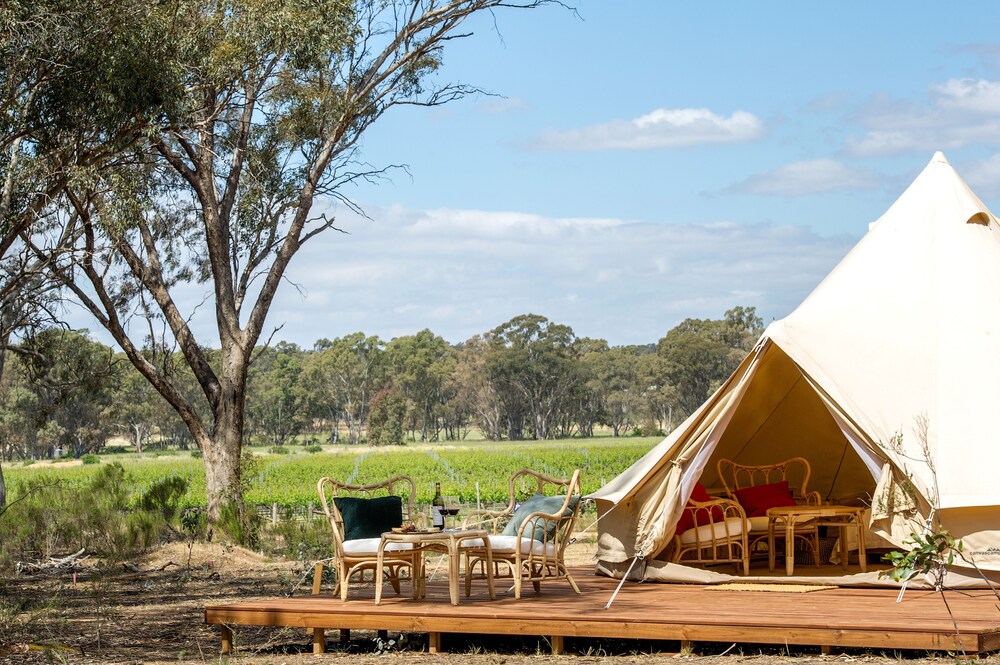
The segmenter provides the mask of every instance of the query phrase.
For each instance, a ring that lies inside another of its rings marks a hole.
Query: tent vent
[[[977,224],[985,226],[988,226],[992,216],[985,212],[977,212],[970,217],[967,221],[968,224]]]

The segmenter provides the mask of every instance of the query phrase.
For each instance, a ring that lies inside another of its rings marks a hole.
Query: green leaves
[[[907,580],[918,574],[932,574],[937,591],[942,589],[947,567],[953,564],[957,555],[961,555],[963,548],[962,540],[957,540],[945,529],[919,534],[912,534],[905,542],[913,545],[908,552],[893,551],[885,555],[882,559],[893,565],[892,569],[880,572],[880,576],[889,577],[897,582]]]

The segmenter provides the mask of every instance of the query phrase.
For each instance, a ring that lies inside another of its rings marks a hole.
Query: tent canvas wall
[[[697,480],[710,487],[718,484],[714,463],[722,456],[748,464],[776,462],[799,454],[810,461],[813,472],[809,485],[830,502],[864,502],[872,507],[872,531],[898,546],[922,527],[933,507],[943,526],[965,541],[966,550],[983,570],[1000,571],[1000,491],[996,478],[1000,465],[1000,224],[939,152],[916,180],[794,312],[767,327],[759,343],[722,387],[661,443],[595,494],[599,515],[598,570],[621,575],[627,563],[642,560],[642,576],[690,580],[693,571],[664,562],[674,526]],[[694,575],[703,581],[714,575]]]

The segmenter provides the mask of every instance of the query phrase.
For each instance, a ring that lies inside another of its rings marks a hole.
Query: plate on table
[[[438,533],[442,530],[436,527],[426,528],[416,528],[392,527],[391,532],[397,534],[412,534],[416,535],[425,534],[434,534]]]

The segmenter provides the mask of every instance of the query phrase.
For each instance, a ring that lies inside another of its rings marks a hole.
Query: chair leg
[[[348,600],[348,577],[349,573],[345,564],[339,567],[338,574],[338,582],[340,589],[341,600],[345,602]]]
[[[573,578],[568,571],[564,569],[564,573],[567,580],[573,589],[577,594],[581,594],[581,591]]]
[[[320,592],[323,572],[324,570],[324,565],[322,562],[318,562],[315,566],[314,573],[314,577],[312,589],[312,594],[317,596]]]
[[[466,553],[465,568],[465,593],[466,597],[471,597],[472,577],[474,567],[472,564],[472,557]]]

